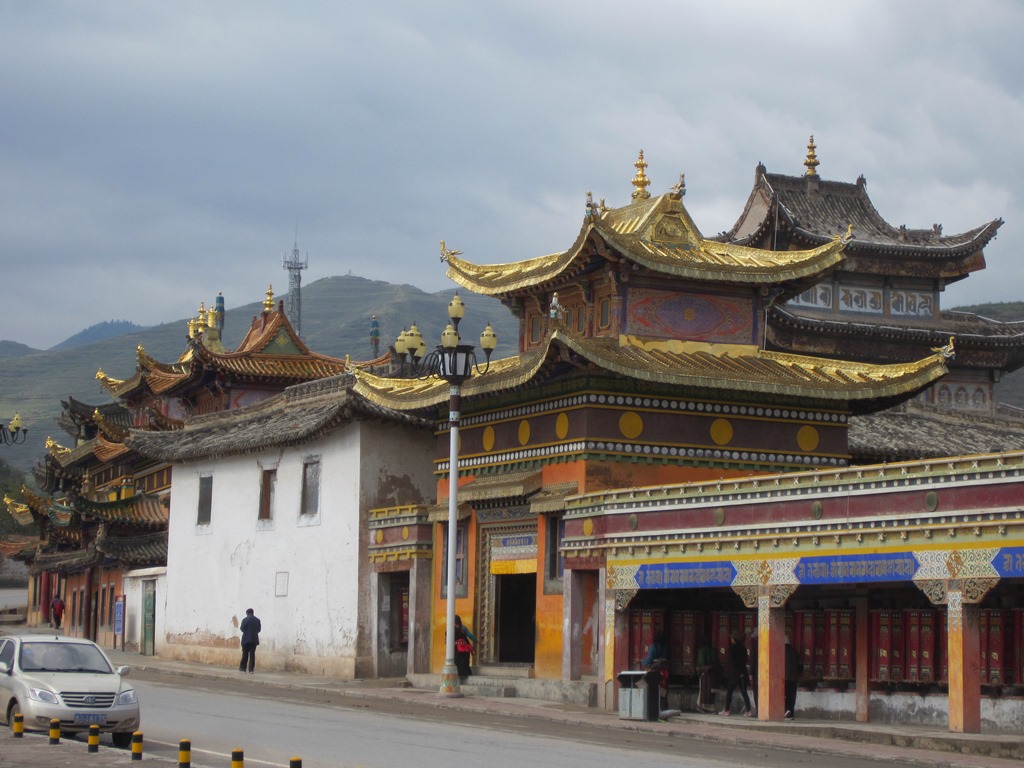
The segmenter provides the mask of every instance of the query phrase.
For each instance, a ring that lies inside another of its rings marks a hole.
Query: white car
[[[116,747],[130,746],[132,735],[140,726],[140,710],[136,692],[125,680],[131,668],[124,666],[115,669],[101,649],[91,640],[42,634],[0,636],[0,715],[9,726],[17,713],[23,714],[25,730],[49,730],[51,718],[59,719],[62,733],[86,732],[92,724],[98,725],[101,732],[109,732]]]

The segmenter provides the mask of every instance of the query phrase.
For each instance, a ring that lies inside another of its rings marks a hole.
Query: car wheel
[[[130,747],[132,743],[132,738],[133,734],[130,732],[112,732],[111,735],[112,741],[114,746],[120,748],[125,749]]]

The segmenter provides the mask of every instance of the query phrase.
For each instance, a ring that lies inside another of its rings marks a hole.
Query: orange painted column
[[[761,595],[758,599],[758,720],[783,720],[785,713],[785,607],[773,607],[769,596]]]
[[[955,733],[980,733],[981,690],[980,685],[980,635],[979,631],[980,609],[978,603],[965,603],[961,591],[949,591],[947,595],[949,730]]]
[[[855,663],[856,667],[855,676],[856,680],[855,701],[855,718],[857,722],[870,722],[870,685],[869,681],[870,661],[870,627],[868,605],[868,599],[864,597],[856,597],[853,601],[856,613]]]

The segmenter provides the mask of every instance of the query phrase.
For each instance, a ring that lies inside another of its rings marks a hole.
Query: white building
[[[367,511],[374,508],[431,503],[436,483],[431,471],[436,444],[431,423],[373,405],[350,391],[345,376],[298,385],[255,406],[188,419],[183,429],[163,432],[132,432],[131,445],[145,456],[173,464],[166,581],[166,596],[155,596],[165,614],[160,618],[155,651],[159,656],[231,666],[240,662],[239,621],[251,607],[262,622],[256,669],[290,669],[348,679],[383,675],[403,675],[421,665],[408,655],[409,627],[429,617],[416,617],[418,600],[405,597],[404,632],[390,633],[395,615],[378,615],[378,605],[388,613],[398,609],[387,596],[377,594],[378,579],[371,576],[367,551]],[[429,587],[429,563],[411,582]],[[429,601],[419,610],[429,612]]]

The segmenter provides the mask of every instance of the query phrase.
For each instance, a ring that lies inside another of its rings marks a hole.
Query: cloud
[[[45,348],[96,322],[119,317],[150,325],[187,316],[221,290],[231,306],[261,299],[265,285],[286,286],[279,258],[296,240],[311,264],[304,281],[345,272],[437,290],[449,286],[436,253],[441,238],[476,262],[514,261],[566,248],[579,228],[586,191],[616,206],[628,201],[636,152],[644,148],[655,193],[667,189],[686,172],[688,207],[705,235],[728,229],[742,210],[759,160],[774,172],[800,174],[808,135],[815,134],[823,178],[850,181],[864,173],[874,202],[889,222],[956,233],[1001,216],[1007,222],[986,252],[990,268],[950,288],[943,304],[1019,299],[1013,261],[1022,244],[1022,57],[1014,33],[1024,26],[1024,9],[1009,1],[868,3],[598,2],[291,4],[240,1],[217,3],[7,3],[0,15],[0,97],[6,108],[0,151],[0,247],[8,289],[0,337]]]

